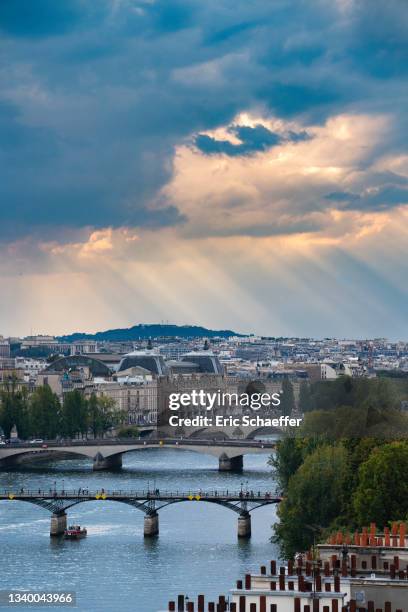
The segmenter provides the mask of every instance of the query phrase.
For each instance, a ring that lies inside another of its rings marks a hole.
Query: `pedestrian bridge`
[[[85,440],[66,441],[62,442],[50,441],[35,444],[29,443],[8,444],[0,447],[0,470],[17,465],[23,457],[25,463],[31,459],[61,457],[81,457],[93,460],[93,470],[102,470],[117,469],[121,467],[123,454],[130,452],[147,450],[153,448],[170,448],[181,451],[186,450],[207,454],[219,458],[219,471],[241,471],[243,467],[243,454],[270,454],[275,449],[276,443],[271,441],[245,440],[209,440],[164,438],[160,439],[121,440],[117,439]]]
[[[28,490],[20,489],[19,491],[7,490],[0,492],[0,501],[7,502],[23,501],[42,507],[52,513],[50,532],[50,536],[58,536],[63,534],[67,526],[67,510],[80,503],[92,501],[112,501],[127,504],[145,513],[144,524],[144,536],[157,536],[159,532],[159,520],[158,511],[172,504],[186,502],[205,502],[223,506],[238,514],[238,538],[249,538],[251,534],[251,519],[250,512],[260,507],[279,503],[283,499],[269,492],[265,492],[242,489],[238,491],[220,491],[216,490],[204,491],[162,491],[156,488],[139,491],[105,490],[92,491],[82,488],[75,490],[68,491],[51,488],[47,490]]]

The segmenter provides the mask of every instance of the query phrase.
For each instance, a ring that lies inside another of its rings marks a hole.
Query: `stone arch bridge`
[[[146,450],[152,448],[170,448],[181,451],[186,450],[207,454],[218,458],[220,471],[243,471],[243,454],[271,454],[276,446],[275,442],[252,440],[211,440],[163,438],[163,439],[117,440],[78,440],[67,442],[25,443],[11,444],[0,446],[0,469],[5,469],[18,465],[23,458],[25,463],[30,460],[62,457],[66,458],[81,457],[91,459],[93,463],[93,470],[106,470],[119,469],[122,465],[122,455],[129,452]]]

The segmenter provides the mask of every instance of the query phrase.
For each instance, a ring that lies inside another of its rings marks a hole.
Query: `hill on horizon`
[[[246,334],[240,334],[231,330],[212,330],[199,326],[186,325],[182,326],[170,324],[139,324],[128,328],[121,328],[103,331],[92,334],[76,332],[68,335],[59,336],[58,340],[64,342],[71,342],[88,339],[98,341],[113,341],[121,342],[138,340],[161,337],[200,338],[211,338],[218,337],[227,338],[233,336],[238,336],[242,337]]]

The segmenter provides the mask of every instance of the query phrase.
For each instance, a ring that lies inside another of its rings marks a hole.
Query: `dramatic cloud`
[[[234,125],[229,128],[228,132],[237,138],[239,142],[237,143],[226,140],[218,140],[206,134],[199,134],[195,139],[195,145],[203,152],[209,154],[224,154],[232,156],[241,155],[247,155],[264,151],[285,141],[291,141],[295,142],[308,139],[307,132],[289,132],[284,139],[282,135],[273,132],[269,130],[261,124],[258,124],[253,127],[242,125]]]
[[[350,208],[354,207],[358,209],[383,209],[390,208],[408,203],[408,188],[403,188],[396,185],[385,185],[380,187],[370,188],[361,194],[357,194],[342,192],[337,192],[329,194],[325,197],[330,201],[338,203],[346,203]],[[408,180],[406,182],[408,186]]]
[[[228,143],[233,149],[201,147],[202,140],[193,139],[197,148],[185,145],[178,148],[175,160],[174,177],[162,191],[162,201],[177,206],[187,219],[179,228],[180,234],[190,237],[241,235],[256,236],[272,236],[282,234],[316,233],[318,239],[330,235],[340,235],[345,232],[344,215],[340,224],[336,219],[335,210],[347,212],[351,223],[355,222],[351,212],[355,210],[367,213],[371,211],[396,208],[407,203],[406,187],[408,178],[403,172],[379,171],[383,148],[392,124],[392,117],[377,115],[341,115],[328,119],[324,125],[302,125],[275,118],[264,118],[243,114],[235,117],[232,123],[207,134],[208,143]],[[242,137],[251,132],[274,135],[274,146],[253,148],[254,140]],[[225,139],[225,135],[239,137],[238,144]]]
[[[405,0],[280,0],[276,1],[179,0],[10,0],[0,3],[0,35],[3,39],[0,66],[0,278],[3,287],[0,305],[0,331],[29,331],[27,298],[31,317],[47,324],[46,303],[55,306],[55,332],[96,325],[95,308],[99,307],[101,326],[156,318],[249,328],[252,324],[240,311],[241,303],[259,324],[258,331],[297,329],[306,335],[312,320],[320,321],[322,308],[331,313],[324,333],[365,333],[355,322],[364,297],[331,289],[337,305],[325,291],[330,274],[343,275],[365,286],[379,312],[371,319],[386,327],[384,312],[392,312],[392,333],[406,333],[401,319],[406,297],[401,267],[407,256],[403,224],[408,203],[408,102],[407,76],[408,56],[408,7]],[[292,301],[293,293],[284,276],[300,287],[299,279],[308,279],[300,301],[310,308],[305,315]],[[222,306],[212,307],[220,289],[212,289],[211,279],[231,293]],[[72,306],[76,295],[87,296],[80,314]],[[392,282],[383,262],[399,270]],[[57,288],[67,299],[66,308],[55,295]],[[110,282],[113,292],[100,281],[100,274]],[[173,290],[184,292],[182,301],[173,296]],[[376,257],[379,243],[386,252]],[[113,295],[117,306],[108,306]],[[277,312],[271,315],[271,299]],[[320,261],[328,262],[324,273]]]

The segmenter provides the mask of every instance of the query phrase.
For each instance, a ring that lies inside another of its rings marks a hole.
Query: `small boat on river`
[[[67,539],[72,539],[72,540],[86,537],[87,533],[87,532],[86,528],[81,528],[81,526],[77,525],[70,525],[64,532],[64,538]]]

